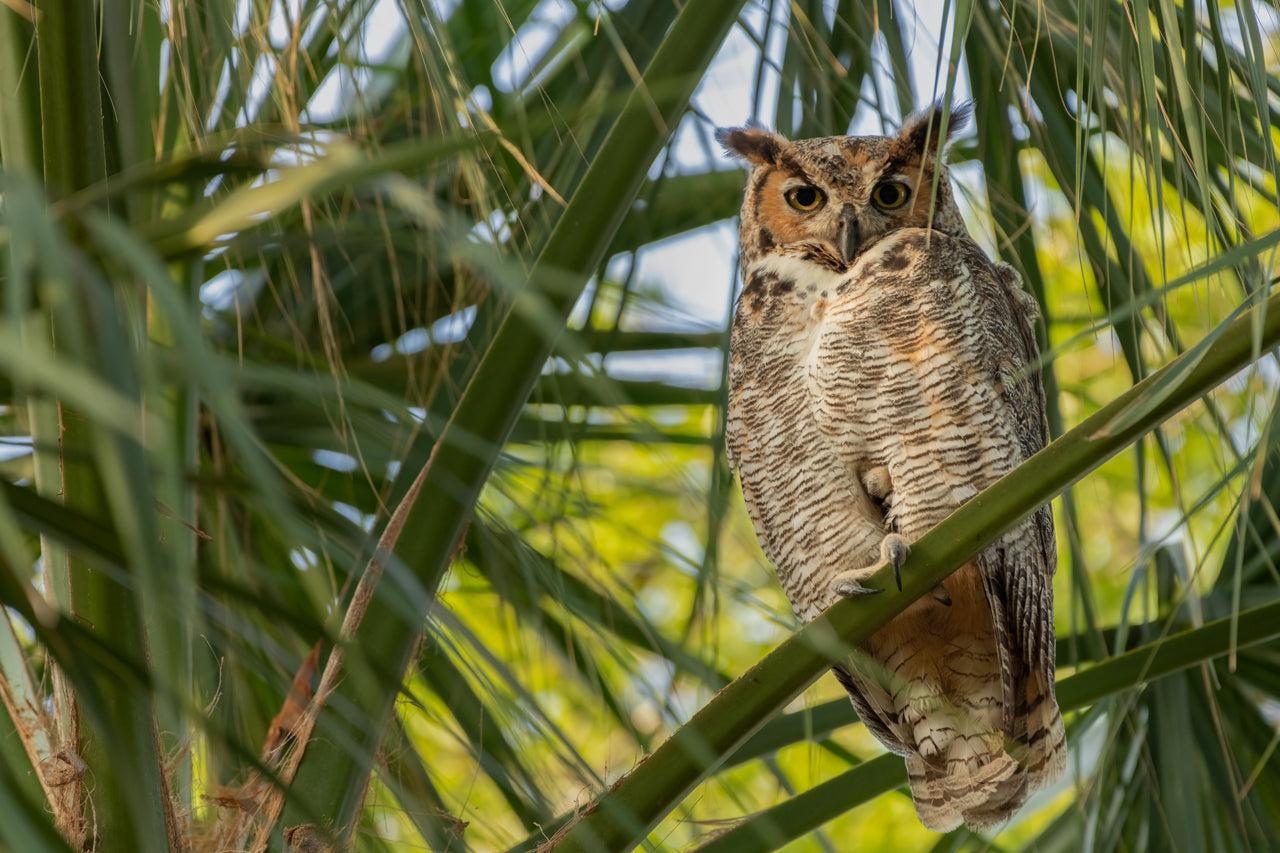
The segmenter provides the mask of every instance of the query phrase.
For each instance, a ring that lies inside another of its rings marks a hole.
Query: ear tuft
[[[900,161],[916,158],[935,158],[946,142],[966,125],[972,113],[972,102],[968,101],[957,105],[948,112],[941,102],[936,103],[929,109],[913,114],[906,119],[891,144],[890,160]],[[943,117],[947,118],[946,137],[942,136]]]
[[[788,144],[786,139],[757,125],[740,128],[721,128],[716,131],[715,138],[726,150],[727,155],[743,158],[755,165],[776,164],[782,149]]]

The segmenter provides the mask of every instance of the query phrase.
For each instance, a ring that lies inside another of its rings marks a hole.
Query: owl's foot
[[[847,597],[880,593],[882,589],[869,588],[863,585],[863,581],[872,576],[880,566],[885,563],[892,565],[897,586],[901,591],[901,578],[900,569],[909,552],[909,546],[905,538],[895,533],[889,533],[882,538],[880,545],[880,562],[870,566],[841,572],[830,582],[830,589],[836,596]]]
[[[892,485],[888,467],[881,465],[864,472],[862,480],[863,485],[869,496],[886,504],[890,503],[889,499],[892,489]]]
[[[892,565],[896,584],[900,592],[902,588],[901,579],[901,566],[905,561],[910,549],[909,544],[901,535],[894,533],[889,533],[882,540],[880,544],[881,560]]]
[[[945,606],[950,607],[952,604],[952,600],[949,594],[943,585],[939,583],[932,591],[932,597],[937,601]]]
[[[870,588],[863,586],[862,581],[874,574],[878,566],[871,566],[863,568],[845,571],[837,574],[830,584],[830,591],[838,597],[848,597],[872,595],[883,592],[883,589]]]

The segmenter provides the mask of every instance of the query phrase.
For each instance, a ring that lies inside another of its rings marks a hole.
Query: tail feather
[[[1009,819],[1023,804],[1030,793],[1055,783],[1063,774],[1066,763],[1065,730],[1051,687],[1046,689],[1041,679],[1033,675],[1024,679],[1012,737],[1002,743],[1001,738],[955,737],[940,753],[928,758],[915,753],[905,759],[917,815],[925,827],[940,832],[950,831],[963,823],[972,830],[985,831]]]
[[[1051,682],[1047,684],[1039,674],[1030,674],[1023,682],[1014,736],[1027,777],[1029,790],[1033,792],[1047,787],[1059,780],[1065,771],[1067,758],[1064,725]]]
[[[916,812],[925,828],[941,832],[951,831],[963,822],[972,829],[985,829],[1008,818],[1025,801],[1027,781],[1016,760],[1003,750],[948,762],[946,766],[938,766],[916,755],[905,759]]]

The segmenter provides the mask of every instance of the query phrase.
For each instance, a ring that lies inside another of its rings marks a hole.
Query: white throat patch
[[[803,285],[816,285],[818,291],[834,292],[835,288],[846,278],[847,273],[838,273],[821,264],[792,255],[782,254],[769,254],[759,260],[752,268],[761,272],[771,273],[782,279],[791,280]]]

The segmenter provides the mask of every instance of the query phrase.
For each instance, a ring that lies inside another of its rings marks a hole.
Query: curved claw
[[[909,543],[900,535],[893,532],[885,536],[880,545],[881,556],[882,560],[892,565],[894,570],[894,575],[898,590],[902,590],[901,577],[901,567],[905,561],[910,549]]]
[[[867,596],[881,593],[883,589],[870,588],[863,586],[862,581],[873,574],[875,570],[875,565],[858,569],[841,572],[831,580],[829,588],[834,595],[841,597]]]

